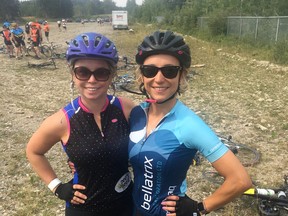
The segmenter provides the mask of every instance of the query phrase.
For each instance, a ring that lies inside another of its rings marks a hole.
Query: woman
[[[109,216],[114,215],[127,216],[132,215],[132,200],[131,195],[132,183],[128,168],[128,142],[129,128],[127,120],[133,105],[131,101],[125,98],[118,98],[112,95],[106,95],[116,73],[116,65],[118,61],[118,55],[114,43],[104,36],[96,33],[82,33],[70,42],[67,52],[67,58],[71,71],[72,81],[78,89],[80,96],[72,101],[65,107],[45,120],[31,138],[26,149],[28,159],[35,171],[54,193],[61,199],[66,201],[65,215],[70,216]],[[76,171],[72,182],[62,183],[58,178],[45,155],[59,140],[69,158],[74,164]]]
[[[5,24],[3,25],[3,29],[4,30],[0,31],[0,35],[3,37],[9,57],[10,58],[16,57],[13,55],[14,49],[14,47],[11,40],[11,33],[9,29],[7,22],[5,26]],[[10,24],[9,25],[10,27]]]
[[[25,37],[23,29],[19,27],[17,23],[12,23],[11,26],[11,32],[12,40],[16,48],[16,59],[20,59],[18,58],[23,57],[23,53],[24,51],[26,57],[28,55],[27,53],[25,41]]]
[[[182,37],[168,31],[164,32],[156,31],[151,35],[147,36],[139,46],[135,61],[139,64],[139,78],[141,82],[140,89],[146,95],[148,99],[132,110],[130,117],[130,128],[129,157],[134,173],[134,184],[133,197],[137,216],[163,216],[176,211],[176,216],[206,214],[211,211],[215,210],[231,201],[251,186],[251,181],[245,169],[231,151],[222,143],[211,129],[190,109],[177,99],[177,95],[185,91],[187,70],[191,63],[190,49]],[[198,150],[211,162],[213,167],[225,178],[224,183],[212,194],[201,202],[191,199],[185,195],[187,190],[186,179],[187,172],[194,156]],[[167,195],[173,195],[166,199]]]

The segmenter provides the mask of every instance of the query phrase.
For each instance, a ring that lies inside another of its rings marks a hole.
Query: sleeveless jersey
[[[128,170],[128,154],[129,128],[128,123],[123,113],[121,103],[119,99],[108,95],[105,107],[101,113],[102,132],[98,127],[93,115],[84,105],[79,97],[63,108],[68,123],[69,133],[69,140],[65,143],[62,142],[63,147],[69,158],[75,165],[76,172],[73,179],[73,184],[80,184],[87,187],[83,192],[88,198],[84,204],[78,205],[74,205],[70,203],[65,204],[69,208],[91,212],[96,216],[101,215],[106,215],[107,210],[132,203],[132,183],[130,174]]]
[[[4,41],[9,42],[7,41],[11,41],[11,37],[10,39],[11,35],[11,34],[10,30],[3,30],[2,33],[2,35],[4,39]]]
[[[30,35],[33,42],[38,42],[40,39],[39,29],[35,28],[33,29],[32,27],[30,31],[31,31],[31,34]]]
[[[145,102],[136,107],[132,110],[129,122],[130,126],[129,158],[133,168],[134,176],[133,198],[137,211],[144,216],[166,216],[166,211],[162,210],[161,202],[169,195],[184,196],[187,189],[185,178],[190,165],[195,154],[198,150],[211,162],[217,160],[227,151],[227,147],[223,144],[215,134],[202,119],[181,102],[177,100],[175,105],[170,112],[166,114],[154,130],[146,138],[146,133],[147,113],[149,108],[149,104]]]

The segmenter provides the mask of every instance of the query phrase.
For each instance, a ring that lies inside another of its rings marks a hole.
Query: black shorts
[[[22,46],[20,45],[25,46],[25,41],[24,43],[23,37],[19,38],[15,37],[15,42],[14,40],[15,47],[19,47]]]
[[[49,32],[45,32],[45,36],[48,37],[49,36]]]
[[[32,41],[32,45],[35,47],[38,47],[40,43],[39,41],[34,42],[36,41]]]
[[[5,45],[10,46],[8,45],[12,45],[12,42],[10,41],[4,40]]]

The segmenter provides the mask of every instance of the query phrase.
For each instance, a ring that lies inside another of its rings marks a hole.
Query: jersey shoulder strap
[[[115,96],[111,95],[107,95],[108,99],[110,104],[112,104],[116,106],[120,109],[123,110],[123,108],[119,98]]]

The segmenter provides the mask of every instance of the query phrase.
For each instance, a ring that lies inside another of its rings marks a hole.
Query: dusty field
[[[241,54],[236,54],[207,43],[185,36],[191,46],[193,54],[193,64],[205,64],[205,67],[193,69],[194,76],[191,80],[191,89],[182,96],[182,100],[195,111],[218,133],[226,135],[232,135],[235,141],[257,148],[261,153],[261,161],[257,166],[247,168],[253,180],[262,186],[274,186],[282,184],[282,177],[287,174],[288,154],[288,72],[287,68],[274,65],[267,62],[257,61]],[[56,60],[58,69],[54,70],[50,67],[39,69],[32,69],[27,67],[27,62],[40,62],[26,56],[22,60],[10,59],[5,54],[0,54],[1,69],[0,74],[0,95],[2,107],[0,113],[0,162],[0,214],[4,216],[17,215],[63,215],[64,203],[54,196],[32,171],[25,157],[25,147],[29,138],[45,117],[55,112],[70,101],[69,81],[70,77],[64,60]],[[136,46],[146,33],[152,31],[151,27],[144,27],[135,26],[134,33],[123,31],[113,31],[111,26],[98,26],[95,22],[83,25],[74,23],[67,26],[67,32],[59,32],[53,22],[49,40],[64,45],[65,40],[69,40],[79,33],[87,31],[97,31],[106,35],[116,42],[120,55],[126,55],[132,57],[135,52]],[[189,194],[196,199],[202,199],[214,190],[213,186],[201,177],[201,172],[208,164],[204,163],[196,167],[192,167],[189,173]],[[256,215],[255,211],[245,200],[239,199],[224,208],[210,215]],[[61,180],[69,179],[69,172],[59,143],[48,154]],[[139,102],[142,97],[129,95]],[[117,95],[124,95],[120,91]]]

